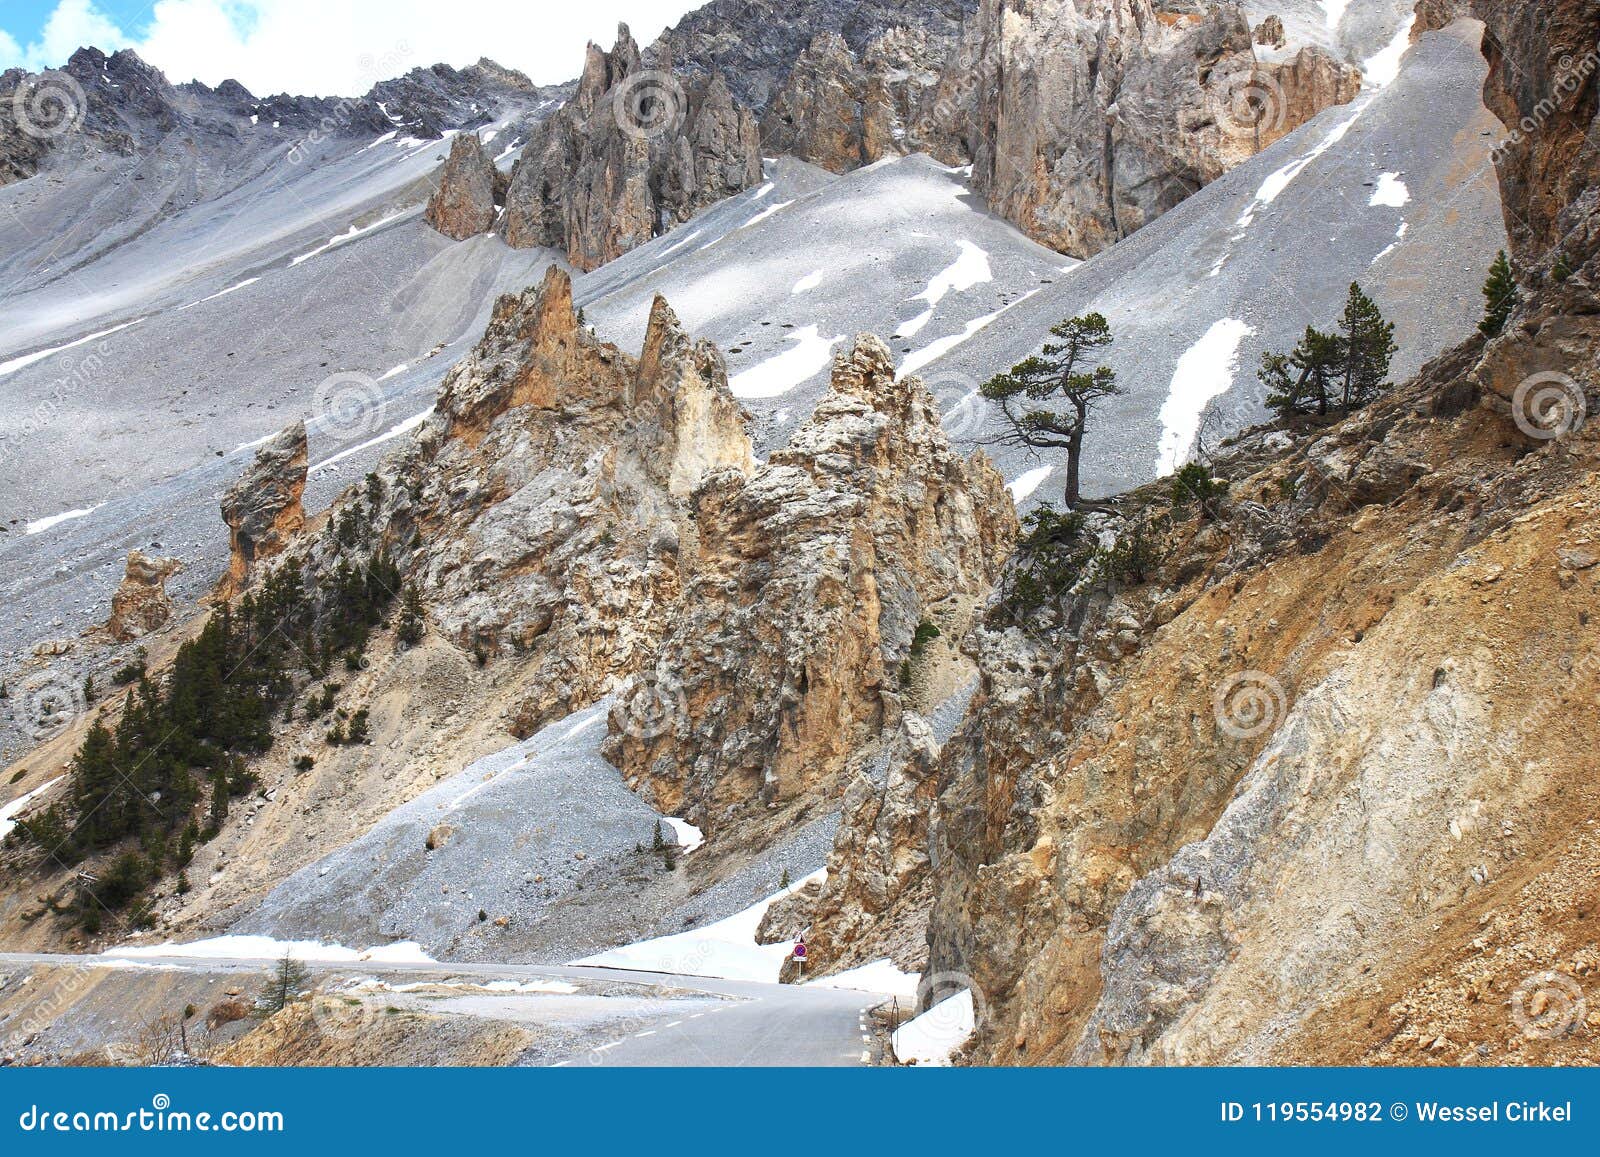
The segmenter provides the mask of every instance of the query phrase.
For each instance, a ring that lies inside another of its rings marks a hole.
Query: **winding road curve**
[[[661,1002],[660,1011],[602,1029],[576,1053],[556,1062],[557,1066],[764,1067],[799,1066],[842,1067],[870,1065],[872,1058],[867,1011],[890,997],[862,991],[759,983],[605,968],[464,963],[304,962],[312,973],[348,973],[354,970],[383,979],[410,980],[425,975],[519,981],[544,980],[610,981],[704,995],[716,1002]],[[269,960],[175,956],[143,961],[193,972],[240,972],[258,974]],[[0,969],[7,965],[102,968],[127,967],[104,956],[0,953]],[[561,997],[540,997],[540,1001],[561,1001]]]

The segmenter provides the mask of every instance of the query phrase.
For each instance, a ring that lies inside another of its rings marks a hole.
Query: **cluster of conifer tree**
[[[130,689],[122,717],[114,728],[95,722],[71,764],[71,790],[62,801],[18,825],[18,835],[66,865],[120,847],[122,854],[82,879],[78,908],[88,929],[97,930],[101,910],[123,908],[169,867],[183,871],[199,843],[216,835],[232,800],[255,787],[245,758],[266,753],[272,746],[274,716],[292,709],[297,690],[326,676],[338,660],[357,667],[369,638],[402,587],[398,567],[380,549],[361,564],[343,560],[319,583],[309,580],[298,562],[287,562],[234,604],[221,605],[196,637],[182,645],[168,673],[156,679],[142,675]]]
[[[1297,414],[1344,415],[1372,401],[1389,386],[1388,373],[1396,349],[1393,324],[1386,321],[1376,305],[1357,284],[1352,284],[1335,332],[1327,333],[1308,326],[1302,341],[1289,353],[1266,352],[1259,376],[1269,392],[1267,404],[1284,416]]]

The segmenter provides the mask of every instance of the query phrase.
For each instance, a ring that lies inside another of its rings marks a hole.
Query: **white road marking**
[[[635,1034],[635,1039],[641,1039],[650,1036],[655,1035],[655,1030],[647,1030]]]

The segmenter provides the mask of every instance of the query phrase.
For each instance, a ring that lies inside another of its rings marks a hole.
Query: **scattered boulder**
[[[1285,29],[1281,17],[1276,15],[1268,15],[1256,28],[1254,34],[1254,44],[1281,50],[1286,45],[1287,39]]]

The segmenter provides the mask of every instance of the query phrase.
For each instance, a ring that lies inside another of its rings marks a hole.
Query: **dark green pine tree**
[[[1338,335],[1327,334],[1308,326],[1300,343],[1288,354],[1268,352],[1263,355],[1263,365],[1257,376],[1268,389],[1267,405],[1283,416],[1312,413],[1325,417],[1334,401],[1336,385],[1335,377],[1342,357],[1343,342]]]
[[[1124,393],[1110,367],[1093,365],[1096,353],[1114,341],[1105,316],[1094,313],[1061,321],[1049,331],[1060,343],[1045,344],[1042,353],[1028,358],[986,382],[981,389],[983,396],[999,403],[1009,428],[992,440],[997,444],[1066,450],[1067,474],[1063,497],[1069,510],[1081,504],[1080,474],[1083,440],[1089,418],[1099,400]],[[1066,403],[1066,410],[1037,405],[1057,397]]]
[[[1491,265],[1488,278],[1482,290],[1486,304],[1485,317],[1478,327],[1484,336],[1491,339],[1499,336],[1510,316],[1520,302],[1521,296],[1506,252],[1501,250]]]
[[[1388,376],[1393,355],[1398,348],[1394,340],[1394,324],[1386,321],[1377,306],[1356,283],[1352,283],[1340,322],[1340,377],[1342,390],[1341,411],[1347,414],[1355,407],[1367,404],[1389,387]]]

